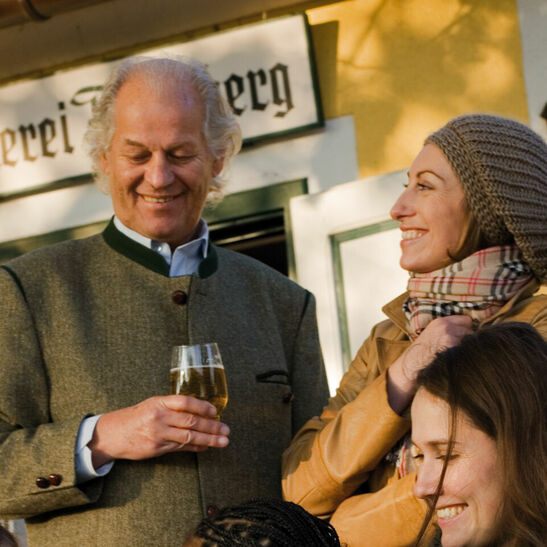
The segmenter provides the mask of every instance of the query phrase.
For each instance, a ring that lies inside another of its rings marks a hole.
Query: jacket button
[[[289,404],[294,398],[294,393],[292,391],[285,393],[283,396],[283,403]]]
[[[58,474],[51,474],[48,476],[48,480],[51,486],[58,486],[61,484],[62,480],[62,476]]]
[[[172,300],[175,304],[180,305],[185,305],[187,301],[187,293],[181,290],[177,290],[172,293]]]
[[[214,505],[209,505],[206,510],[207,516],[209,517],[213,517],[218,511],[218,507],[217,507]]]
[[[50,485],[50,483],[48,479],[44,477],[38,477],[36,480],[36,484],[39,488],[44,489],[48,488]]]

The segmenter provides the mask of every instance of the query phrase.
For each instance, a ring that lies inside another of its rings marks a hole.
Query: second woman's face
[[[454,256],[462,242],[461,240],[468,223],[468,214],[462,185],[451,166],[439,148],[433,144],[426,144],[412,164],[408,173],[408,184],[402,194],[391,209],[391,217],[398,221],[402,235],[401,245],[402,253],[400,264],[403,269],[418,273],[428,273],[446,266],[452,262],[450,255]]]
[[[487,545],[495,538],[503,497],[502,476],[495,441],[476,427],[461,414],[457,422],[453,447],[448,463],[446,472],[436,505],[437,522],[442,531],[442,547],[475,547]],[[449,421],[450,411],[447,403],[420,387],[415,397],[411,408],[413,449],[418,467],[414,493],[419,498],[432,498],[437,490],[449,440]]]

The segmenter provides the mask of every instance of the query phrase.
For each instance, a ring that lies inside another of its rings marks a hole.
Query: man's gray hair
[[[107,194],[109,190],[109,178],[100,168],[100,158],[108,152],[114,132],[114,121],[116,97],[123,84],[133,75],[145,76],[150,86],[160,88],[168,82],[182,80],[192,85],[201,97],[204,109],[203,133],[209,149],[215,159],[223,159],[223,171],[212,180],[211,190],[213,194],[220,195],[224,184],[222,176],[233,156],[237,154],[241,147],[241,132],[237,121],[229,105],[219,92],[217,83],[213,79],[204,64],[190,57],[155,58],[140,56],[133,56],[125,59],[116,66],[104,86],[100,95],[93,103],[92,113],[84,139],[92,164],[95,181],[100,190]]]

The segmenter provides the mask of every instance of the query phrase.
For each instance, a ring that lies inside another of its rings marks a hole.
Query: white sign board
[[[141,53],[150,56],[173,55],[187,55],[205,62],[237,117],[242,129],[244,143],[323,125],[323,121],[315,76],[306,16],[300,15],[262,22],[200,39]],[[0,87],[0,200],[74,184],[87,177],[91,165],[82,147],[82,140],[91,111],[91,104],[115,63],[102,63],[57,73],[49,77]]]

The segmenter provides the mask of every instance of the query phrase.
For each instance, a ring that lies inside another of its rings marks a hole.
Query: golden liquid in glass
[[[224,369],[219,367],[211,366],[199,367],[175,368],[170,370],[170,394],[178,394],[190,396],[207,401],[214,405],[219,416],[226,407],[228,400],[228,395],[227,386]]]

